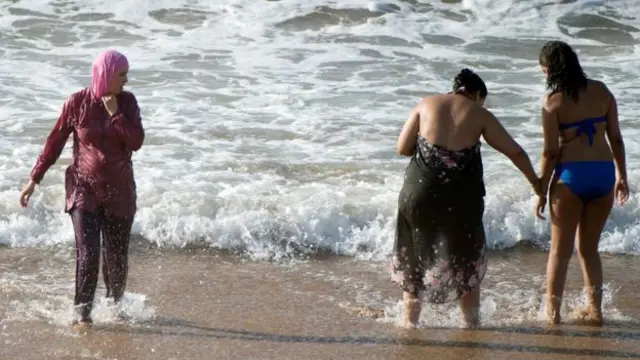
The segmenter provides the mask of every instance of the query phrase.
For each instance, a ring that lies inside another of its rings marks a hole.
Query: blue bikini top
[[[576,127],[576,137],[584,134],[588,137],[590,147],[593,143],[595,134],[597,130],[595,126],[595,123],[606,122],[606,116],[601,116],[599,117],[589,118],[579,121],[571,123],[560,124],[559,129],[564,130]]]

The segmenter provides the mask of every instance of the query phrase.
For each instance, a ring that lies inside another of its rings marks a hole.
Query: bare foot
[[[413,299],[405,298],[404,301],[404,326],[407,328],[418,328],[419,322],[419,318],[421,311],[421,301],[417,298]]]
[[[555,296],[551,295],[547,295],[546,314],[547,319],[547,323],[553,325],[560,324],[561,320],[560,310],[562,301],[562,298]]]
[[[464,294],[460,299],[460,310],[461,310],[464,327],[469,328],[476,328],[480,326],[480,287],[476,286],[473,290]]]
[[[560,314],[556,311],[551,310],[547,310],[547,315],[546,320],[549,325],[556,325],[561,323],[561,318]]]
[[[596,307],[592,306],[587,306],[576,309],[573,313],[573,316],[579,321],[583,323],[584,325],[600,327],[603,326],[603,320],[602,313]]]
[[[85,333],[89,330],[90,330],[92,326],[92,322],[90,321],[75,321],[73,322],[72,322],[71,326],[73,330],[79,333]]]
[[[602,290],[603,289],[591,286],[587,286],[585,289],[587,300],[588,305],[584,308],[576,312],[577,318],[582,321],[587,325],[594,326],[603,326],[602,305],[601,307],[602,299]]]
[[[385,313],[384,309],[379,309],[368,306],[351,305],[345,304],[340,304],[340,306],[346,310],[350,313],[360,317],[375,319],[381,318],[385,316]]]
[[[478,329],[480,328],[480,323],[478,322],[465,322],[463,328],[471,330]]]
[[[463,317],[464,327],[468,329],[475,329],[480,327],[480,313],[479,309],[470,309],[465,311],[463,314]]]

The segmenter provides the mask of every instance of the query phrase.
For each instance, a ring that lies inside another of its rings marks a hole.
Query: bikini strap
[[[576,122],[570,123],[560,124],[559,129],[564,130],[576,127],[576,136],[581,136],[579,135],[585,134],[588,138],[590,146],[593,145],[595,134],[597,130],[595,126],[595,123],[606,122],[606,116],[601,116],[599,117],[589,118]]]

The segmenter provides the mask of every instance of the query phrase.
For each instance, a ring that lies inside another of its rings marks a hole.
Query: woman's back
[[[578,101],[563,93],[556,93],[550,96],[547,101],[549,109],[556,111],[561,143],[561,150],[559,162],[578,161],[601,161],[612,160],[612,153],[605,137],[607,130],[608,122],[617,120],[609,118],[608,114],[610,110],[611,96],[605,85],[598,81],[589,80],[587,86],[579,92]]]
[[[431,144],[453,151],[469,148],[477,144],[483,131],[485,119],[489,112],[474,101],[462,95],[456,94],[444,94],[427,97],[423,101],[423,105],[419,110],[420,119],[419,130],[419,135]]]
[[[591,80],[585,74],[576,53],[569,44],[561,41],[549,41],[540,49],[539,64],[546,78],[546,87],[551,93],[545,100],[542,111],[544,146],[541,162],[540,194],[536,208],[537,217],[541,218],[547,203],[547,191],[549,195],[551,222],[551,234],[550,249],[546,271],[546,310],[548,322],[556,324],[561,322],[561,309],[568,266],[575,248],[579,255],[585,287],[586,306],[577,313],[580,319],[595,325],[602,325],[602,294],[603,274],[599,251],[600,236],[611,210],[615,193],[622,204],[628,197],[624,144],[618,122],[617,103],[613,95],[602,82]]]
[[[392,267],[393,277],[404,291],[405,313],[410,324],[417,324],[420,311],[419,297],[423,295],[429,302],[438,303],[460,299],[465,321],[473,326],[478,324],[479,291],[478,287],[486,272],[486,242],[483,223],[485,189],[479,139],[482,135],[488,144],[511,158],[526,175],[532,185],[537,186],[537,178],[527,155],[489,111],[482,108],[488,92],[483,80],[471,70],[463,69],[454,79],[451,93],[423,98],[411,112],[403,127],[397,142],[398,154],[412,157],[405,170],[403,186],[398,199],[398,215]]]

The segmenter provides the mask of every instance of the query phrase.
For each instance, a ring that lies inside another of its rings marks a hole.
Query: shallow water
[[[290,264],[244,261],[216,252],[198,250],[159,252],[141,247],[133,250],[128,290],[117,312],[104,301],[104,289],[99,287],[93,329],[86,333],[77,333],[70,329],[74,269],[71,249],[44,250],[39,254],[21,249],[0,249],[3,279],[0,283],[0,337],[3,343],[0,353],[5,359],[82,358],[105,359],[194,359],[212,356],[227,359],[265,358],[272,359],[327,358],[419,359],[429,355],[442,359],[527,359],[542,355],[545,359],[576,358],[640,358],[640,313],[635,296],[639,285],[626,275],[639,267],[633,257],[605,256],[604,261],[607,282],[604,305],[605,328],[578,326],[569,314],[581,301],[579,267],[574,259],[569,274],[564,313],[567,324],[547,328],[541,320],[544,253],[520,248],[509,252],[491,253],[489,270],[481,293],[483,328],[473,331],[461,329],[457,305],[424,306],[420,330],[401,329],[400,291],[385,277],[380,263],[333,257]]]
[[[389,13],[378,11],[386,6],[368,1],[126,0],[108,1],[93,0],[59,1],[13,0],[0,3],[0,214],[0,268],[0,333],[2,358],[177,358],[200,358],[214,353],[223,358],[422,358],[552,358],[638,357],[638,308],[632,295],[638,288],[631,275],[637,267],[640,226],[636,193],[624,207],[615,207],[603,233],[601,252],[623,255],[606,257],[607,300],[604,314],[615,323],[601,331],[569,326],[551,331],[540,326],[541,295],[549,224],[533,218],[533,196],[513,165],[486,145],[483,149],[487,190],[485,222],[489,246],[494,250],[483,296],[484,331],[469,332],[458,329],[457,307],[425,307],[421,325],[427,329],[407,334],[394,325],[399,316],[399,292],[389,281],[385,263],[392,246],[397,198],[407,160],[395,155],[395,140],[409,111],[422,96],[449,90],[452,77],[464,66],[472,67],[486,80],[490,93],[487,104],[537,163],[542,145],[539,109],[545,85],[536,60],[540,46],[549,39],[563,39],[574,45],[589,76],[605,81],[617,98],[626,145],[630,187],[635,192],[640,151],[637,97],[640,12],[634,0],[602,1],[483,0],[397,1]],[[96,310],[96,332],[76,337],[67,329],[73,285],[73,233],[64,205],[63,171],[70,162],[70,144],[46,176],[27,209],[19,208],[18,195],[67,95],[89,84],[91,59],[108,46],[126,53],[131,65],[129,89],[138,97],[147,135],[143,148],[133,156],[140,201],[133,232],[141,240],[132,252],[132,272],[123,314],[131,321],[119,321],[108,304],[99,298]],[[579,271],[573,264],[566,314],[581,301]],[[357,317],[367,307],[385,314],[378,320]],[[535,250],[522,252],[531,243]]]

